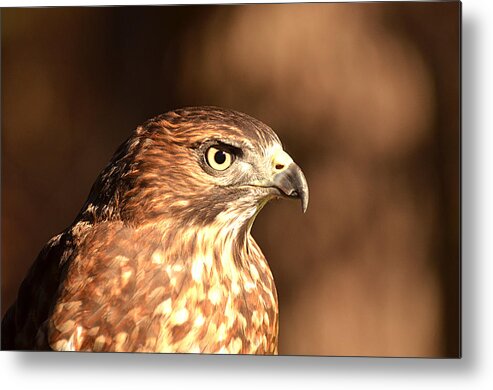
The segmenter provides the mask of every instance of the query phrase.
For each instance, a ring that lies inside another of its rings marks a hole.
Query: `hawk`
[[[267,125],[243,113],[212,107],[193,107],[171,111],[149,120],[137,128],[119,148],[96,180],[85,203],[72,225],[45,245],[21,285],[16,301],[9,309],[2,322],[2,349],[92,351],[277,354],[279,321],[277,294],[272,274],[264,255],[250,233],[255,217],[270,199],[283,197],[300,199],[305,212],[308,204],[308,186],[301,169],[283,149],[277,135]]]

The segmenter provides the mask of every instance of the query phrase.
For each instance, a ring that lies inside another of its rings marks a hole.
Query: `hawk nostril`
[[[284,168],[284,165],[282,164],[276,164],[275,167],[276,170],[280,170]]]

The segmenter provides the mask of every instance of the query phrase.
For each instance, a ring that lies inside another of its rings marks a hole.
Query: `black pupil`
[[[226,154],[222,151],[217,151],[214,156],[214,159],[216,163],[220,165],[224,163],[226,160]]]

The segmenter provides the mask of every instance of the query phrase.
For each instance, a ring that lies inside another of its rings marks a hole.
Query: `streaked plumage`
[[[49,241],[39,255],[21,286],[17,300],[2,320],[2,349],[39,349],[105,351],[238,353],[277,353],[278,325],[278,303],[273,277],[266,260],[250,233],[254,218],[269,199],[282,196],[301,198],[304,211],[308,201],[308,191],[305,179],[299,168],[283,150],[276,134],[263,123],[244,114],[212,107],[199,107],[172,111],[150,120],[138,127],[116,153],[96,181],[82,210],[69,228]]]

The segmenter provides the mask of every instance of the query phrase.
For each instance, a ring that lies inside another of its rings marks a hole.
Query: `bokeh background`
[[[267,123],[279,134],[286,148],[304,170],[310,187],[310,206],[303,216],[297,203],[282,201],[269,204],[258,217],[252,232],[269,260],[278,288],[280,304],[280,354],[456,357],[460,352],[460,10],[459,2],[407,3],[242,5],[214,6],[5,9],[1,11],[2,56],[1,213],[2,315],[13,301],[25,273],[46,241],[69,225],[81,207],[96,176],[118,146],[138,124],[151,117],[177,107],[195,105],[216,105],[243,111]]]

